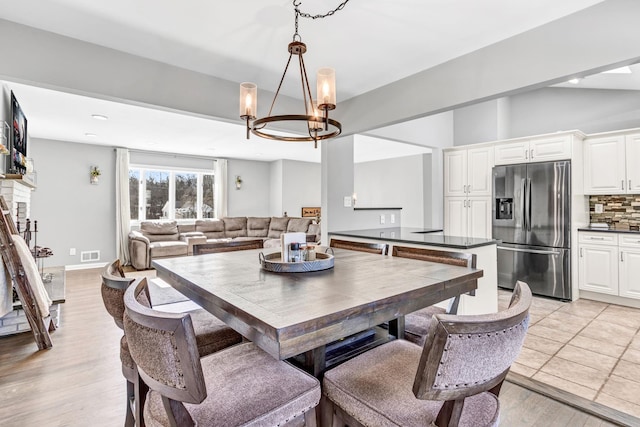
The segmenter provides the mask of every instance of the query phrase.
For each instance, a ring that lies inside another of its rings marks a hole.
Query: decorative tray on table
[[[334,267],[334,256],[326,253],[316,253],[316,260],[311,261],[291,262],[283,262],[280,251],[275,253],[267,254],[260,253],[259,256],[260,263],[263,269],[269,271],[279,273],[286,273],[309,272],[329,269]]]

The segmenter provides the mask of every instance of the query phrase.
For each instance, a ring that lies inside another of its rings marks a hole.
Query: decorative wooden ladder
[[[49,332],[55,330],[55,325],[51,320],[50,316],[44,318],[37,303],[31,286],[25,274],[24,268],[13,242],[12,234],[17,236],[18,232],[4,197],[0,196],[0,208],[2,212],[0,223],[0,252],[4,265],[11,277],[13,286],[17,293],[30,326],[39,350],[51,348],[52,344],[51,338]]]

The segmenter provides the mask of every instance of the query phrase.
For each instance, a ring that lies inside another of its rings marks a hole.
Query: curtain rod
[[[168,157],[172,157],[177,158],[177,157],[192,158],[206,160],[221,160],[226,158],[217,157],[203,156],[188,154],[166,153],[157,151],[134,149],[130,149],[126,147],[114,147],[114,152],[119,148],[127,149],[130,153],[132,152],[144,154],[161,155]]]

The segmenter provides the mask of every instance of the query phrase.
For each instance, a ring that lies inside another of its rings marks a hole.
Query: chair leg
[[[322,394],[321,399],[319,405],[319,410],[318,412],[320,417],[320,421],[319,423],[320,427],[331,427],[333,423],[334,406],[332,401]]]
[[[319,418],[319,411],[317,411],[315,407],[310,409],[304,413],[305,423],[305,427],[316,427],[318,426],[317,421],[318,416]]]
[[[461,399],[445,401],[439,412],[435,421],[435,426],[440,427],[457,426],[460,420],[464,404],[464,398]]]
[[[135,423],[136,427],[145,427],[144,417],[143,414],[147,393],[150,389],[148,387],[136,372],[136,381],[134,385],[134,393],[135,397],[134,412]]]
[[[126,413],[125,424],[124,422],[125,427],[135,427],[135,421],[134,410],[132,406],[132,399],[134,398],[135,394],[134,388],[134,384],[129,381],[126,381],[126,390],[127,388],[126,397]]]

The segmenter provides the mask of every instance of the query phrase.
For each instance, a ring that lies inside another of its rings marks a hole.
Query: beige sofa
[[[276,217],[227,217],[220,219],[210,219],[198,220],[190,224],[179,224],[175,221],[142,221],[139,230],[132,230],[129,235],[129,249],[132,266],[138,270],[151,268],[151,260],[160,258],[191,255],[195,244],[231,241],[236,240],[249,240],[262,239],[264,247],[280,247],[280,235],[285,232],[303,232],[307,234],[307,241],[314,242],[320,242],[320,224],[314,224],[312,218]]]

